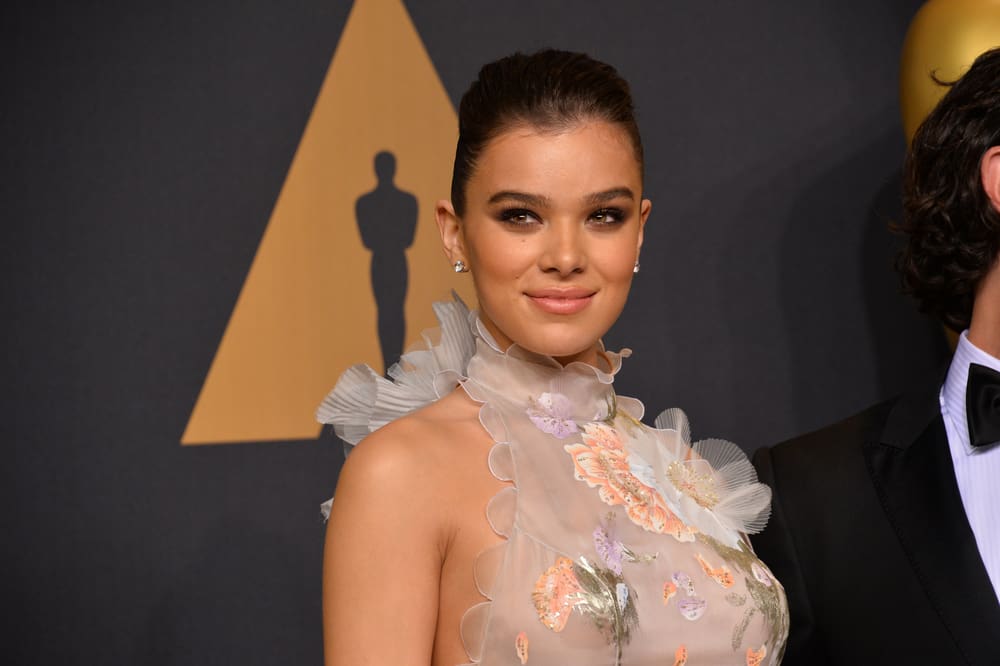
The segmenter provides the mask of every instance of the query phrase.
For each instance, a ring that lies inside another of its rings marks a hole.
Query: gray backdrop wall
[[[350,9],[348,2],[174,2],[5,3],[0,24],[5,98],[0,115],[5,326],[8,342],[0,376],[6,458],[0,492],[8,511],[2,537],[5,663],[318,664],[321,658],[319,578],[323,529],[316,506],[333,490],[343,453],[327,433],[319,441],[183,447],[178,443],[276,199]],[[656,204],[630,306],[607,340],[637,350],[620,377],[620,393],[642,397],[652,413],[676,404],[688,410],[696,435],[726,437],[751,450],[826,424],[892,394],[941,363],[947,354],[940,331],[899,295],[889,266],[894,242],[885,225],[898,209],[899,167],[905,149],[897,111],[897,54],[918,0],[757,2],[448,2],[425,0],[405,5],[454,104],[481,63],[512,51],[552,46],[586,51],[615,65],[633,83],[647,152],[647,194]]]

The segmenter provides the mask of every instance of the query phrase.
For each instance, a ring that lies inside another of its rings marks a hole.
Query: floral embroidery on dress
[[[747,600],[746,595],[742,595],[735,592],[729,592],[724,598],[729,604],[735,607],[740,607],[744,606]]]
[[[596,552],[607,567],[619,577],[622,573],[622,561],[646,563],[650,562],[656,558],[657,554],[650,554],[639,555],[634,552],[623,543],[617,539],[617,531],[614,525],[615,514],[609,512],[594,531],[592,535]]]
[[[772,581],[771,574],[762,566],[756,562],[752,562],[751,568],[754,578],[763,584],[768,587],[772,587]]]
[[[573,404],[564,394],[544,392],[536,399],[529,398],[530,404],[527,413],[530,420],[539,429],[560,439],[564,439],[578,432],[577,424],[571,419]]]
[[[759,666],[762,662],[767,652],[766,645],[762,645],[759,650],[755,650],[752,648],[748,648],[746,654],[746,666]]]
[[[672,580],[677,588],[684,590],[687,596],[695,596],[696,592],[691,578],[685,573],[681,571],[673,573]]]
[[[525,631],[521,631],[517,636],[515,640],[515,649],[517,657],[522,665],[526,664],[528,660],[528,650],[529,642]]]
[[[671,460],[663,470],[657,470],[663,482],[655,485],[675,514],[688,524],[697,526],[700,533],[710,536],[732,548],[736,548],[741,534],[761,532],[770,514],[770,488],[758,481],[755,470],[743,451],[733,443],[719,439],[708,439],[690,443],[690,427],[682,410],[672,409],[664,412],[656,420],[657,429],[674,433],[661,441],[665,460]]]
[[[666,471],[667,476],[676,488],[693,499],[697,504],[705,508],[710,509],[717,505],[719,501],[714,475],[711,467],[705,460],[692,460],[690,461],[674,461],[669,464]]]
[[[563,630],[577,600],[577,595],[582,590],[575,574],[572,560],[565,557],[559,557],[554,565],[550,567],[537,579],[532,597],[537,612],[542,623],[551,630],[558,632]]]
[[[732,649],[737,651],[742,644],[745,634],[751,622],[758,613],[762,615],[768,630],[766,645],[783,647],[787,636],[789,623],[788,610],[783,590],[768,574],[766,583],[760,580],[753,572],[755,565],[760,568],[762,573],[766,572],[748,546],[740,542],[736,548],[732,548],[702,533],[698,538],[700,542],[712,548],[716,554],[743,574],[743,578],[748,598],[726,597],[727,602],[735,606],[747,605],[744,614],[734,628],[731,641]],[[776,656],[776,660],[780,661],[783,649]]]
[[[641,480],[633,471],[633,466],[640,464],[634,454],[628,455],[616,429],[606,423],[592,422],[584,425],[582,435],[583,443],[569,444],[563,448],[573,457],[576,478],[597,489],[601,500],[611,506],[624,505],[631,521],[650,532],[669,534],[679,541],[693,541],[696,529],[685,524],[669,509],[663,497],[657,490]]]
[[[695,554],[696,559],[701,566],[705,574],[717,582],[721,586],[726,589],[731,588],[735,582],[734,577],[729,568],[724,565],[717,568],[712,568],[710,564],[705,560],[701,554]]]
[[[662,596],[664,605],[668,604],[670,600],[676,594],[677,590],[677,585],[671,581],[666,581],[663,586],[663,594]]]
[[[624,544],[616,539],[609,526],[603,524],[594,529],[593,536],[595,549],[602,560],[608,567],[613,572],[617,575],[621,575],[622,571],[622,560],[625,552],[625,548]]]
[[[707,601],[700,597],[689,597],[678,601],[678,609],[681,615],[686,619],[692,621],[696,621],[703,615],[707,608]]]
[[[595,566],[584,557],[580,557],[575,569],[582,590],[578,595],[576,610],[589,618],[604,636],[609,645],[615,646],[617,651],[616,664],[620,662],[624,646],[630,642],[632,630],[638,626],[638,616],[636,607],[634,590],[626,584],[623,578],[610,569]]]
[[[703,615],[707,608],[707,601],[697,595],[693,581],[686,573],[679,571],[674,573],[671,582],[664,585],[664,603],[668,602],[673,593],[667,597],[668,585],[675,591],[679,589],[685,591],[686,597],[678,601],[677,608],[682,617],[691,621],[697,620]]]
[[[674,657],[675,660],[673,666],[685,666],[687,662],[688,654],[686,647],[684,645],[680,645],[675,652]]]
[[[623,647],[630,641],[632,632],[638,625],[635,591],[628,584],[623,575],[624,562],[647,564],[655,560],[656,555],[638,555],[616,537],[614,512],[609,512],[592,534],[595,548],[603,566],[593,563],[583,555],[575,562],[566,557],[561,557],[538,578],[532,597],[542,623],[557,632],[563,629],[574,611],[590,619],[609,643],[617,648],[617,664],[621,659]]]

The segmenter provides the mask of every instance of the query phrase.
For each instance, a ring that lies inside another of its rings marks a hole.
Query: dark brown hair
[[[545,131],[561,131],[587,120],[601,120],[620,125],[630,138],[642,172],[642,147],[629,86],[613,67],[580,53],[547,49],[528,55],[516,53],[482,67],[477,78],[463,96],[459,108],[459,132],[451,189],[452,202],[459,217],[463,215],[465,207],[465,189],[481,152],[489,141],[510,128],[525,125]]]
[[[981,160],[989,149],[1000,144],[1000,49],[994,49],[979,56],[965,75],[955,82],[916,132],[906,162],[903,197],[904,220],[895,228],[909,237],[896,262],[904,291],[913,295],[919,302],[922,310],[938,317],[951,328],[959,332],[969,325],[977,286],[996,261],[1000,245],[1000,214],[992,205],[983,188],[981,174]]]

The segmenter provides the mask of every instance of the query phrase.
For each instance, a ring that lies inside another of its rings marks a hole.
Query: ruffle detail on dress
[[[487,393],[482,390],[475,380],[467,379],[460,384],[470,398],[480,404],[479,421],[484,430],[494,443],[489,452],[487,461],[490,471],[497,480],[511,483],[494,495],[486,505],[485,516],[492,530],[504,539],[501,543],[486,549],[477,554],[473,563],[474,580],[478,590],[487,600],[473,605],[463,615],[460,625],[460,635],[471,666],[481,661],[490,619],[495,586],[506,557],[517,508],[514,460],[509,440],[509,432],[501,411],[487,401]],[[477,318],[472,324],[478,336],[484,343],[498,351],[496,344]]]
[[[491,601],[494,597],[494,590],[497,577],[503,564],[507,546],[507,542],[502,542],[480,553],[474,563],[474,575],[477,588],[482,595]]]
[[[469,325],[470,311],[455,293],[452,301],[434,303],[433,309],[441,327],[422,332],[422,342],[401,356],[401,360],[388,369],[389,379],[382,377],[369,366],[362,364],[353,366],[343,373],[334,388],[323,400],[316,412],[316,418],[321,423],[333,425],[335,433],[347,444],[347,451],[364,437],[390,422],[436,400],[460,380],[475,350],[475,340]]]
[[[461,621],[461,637],[467,654],[473,665],[480,662],[485,641],[490,617],[491,601],[484,601],[473,606],[466,611]]]
[[[495,533],[506,538],[510,536],[514,523],[517,501],[517,489],[512,486],[501,490],[489,501],[486,511],[488,522]]]
[[[467,379],[460,384],[470,398],[480,404],[479,421],[484,430],[494,443],[490,450],[487,461],[492,474],[497,480],[512,483],[496,493],[487,504],[485,514],[488,523],[495,533],[503,537],[504,541],[477,554],[473,563],[474,580],[478,590],[487,600],[474,605],[463,614],[460,625],[460,636],[471,664],[478,664],[481,660],[491,614],[494,587],[505,559],[516,514],[517,502],[513,456],[509,442],[509,432],[500,410],[487,401],[487,393],[481,390],[476,381]],[[498,346],[477,318],[473,325],[480,339],[496,351]]]
[[[636,421],[641,421],[645,412],[645,406],[641,401],[635,398],[624,396],[616,396],[616,405],[619,412],[623,412]]]
[[[521,364],[525,362],[529,364],[539,366],[539,370],[558,370],[560,376],[571,377],[575,375],[594,376],[601,384],[612,385],[615,376],[620,370],[624,359],[631,356],[633,350],[624,348],[617,352],[609,351],[604,348],[603,342],[599,341],[599,355],[607,366],[606,369],[580,361],[574,361],[564,366],[552,357],[532,352],[513,343],[507,350],[502,349],[486,328],[481,319],[474,315],[471,318],[476,336],[491,349],[501,355],[503,363],[498,364],[498,369],[502,369],[508,363]],[[479,381],[488,383],[488,378],[482,377]]]
[[[581,392],[579,385],[591,386],[595,379],[599,385],[610,386],[631,350],[608,352],[602,346],[599,352],[604,368],[577,361],[564,366],[551,357],[530,352],[516,345],[502,350],[480,319],[472,315],[470,321],[480,352],[471,359],[461,386],[472,400],[480,404],[479,419],[483,428],[494,442],[488,456],[489,469],[495,478],[510,484],[497,492],[487,504],[485,514],[490,526],[504,541],[479,553],[473,563],[475,582],[478,590],[487,600],[473,605],[464,613],[460,627],[461,637],[471,664],[478,664],[482,659],[492,613],[492,601],[500,573],[504,568],[518,510],[517,478],[509,431],[499,406],[490,403],[495,395],[529,399],[539,382],[547,382],[551,396],[558,394],[575,413],[558,416],[546,412],[552,405],[535,405],[540,409],[539,419],[549,418],[548,424],[568,423],[570,419],[590,420],[607,418],[616,407],[639,421],[644,411],[641,401],[626,398],[616,405],[613,398],[594,400],[591,389]],[[511,372],[514,365],[519,371]]]
[[[706,439],[691,443],[688,419],[682,410],[674,408],[660,413],[655,422],[661,441],[666,443],[667,455],[660,462],[660,472],[657,476],[657,487],[680,518],[705,533],[732,547],[736,547],[742,533],[754,534],[763,530],[770,516],[771,488],[758,481],[756,471],[743,451],[734,443],[719,439]]]
[[[502,481],[512,481],[514,478],[514,468],[513,455],[509,444],[503,443],[498,443],[493,446],[490,452],[488,461],[490,470],[494,477]]]
[[[478,590],[487,600],[473,605],[463,615],[460,625],[460,633],[470,664],[478,664],[481,659],[490,619],[494,590],[498,576],[503,567],[516,517],[517,505],[517,489],[513,483],[499,491],[488,501],[485,512],[487,521],[493,531],[505,540],[478,553],[473,562],[474,579]],[[506,439],[506,428],[500,415],[489,403],[483,403],[480,408],[480,421],[487,432],[495,440],[488,457],[489,468],[494,477],[501,481],[514,482],[514,463],[510,446]],[[463,388],[469,389],[471,382],[464,382]]]
[[[440,327],[422,331],[421,340],[388,369],[389,379],[384,378],[365,363],[352,366],[342,374],[334,388],[323,400],[317,409],[316,418],[320,423],[332,425],[336,435],[344,442],[345,456],[364,437],[392,421],[435,401],[456,386],[462,379],[477,345],[469,322],[473,316],[458,295],[453,292],[453,301],[434,302],[433,308]],[[327,520],[332,504],[332,499],[321,504],[321,514]]]

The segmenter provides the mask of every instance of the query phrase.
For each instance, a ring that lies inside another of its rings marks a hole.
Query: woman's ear
[[[639,230],[637,242],[637,259],[644,239],[644,230],[645,224],[651,212],[652,204],[649,199],[642,199],[640,205]]]
[[[981,178],[984,191],[996,212],[1000,213],[1000,146],[995,146],[986,151],[981,161]]]
[[[467,256],[465,252],[461,223],[451,202],[447,200],[439,200],[435,207],[435,216],[444,252],[452,265],[460,261],[467,263]]]

